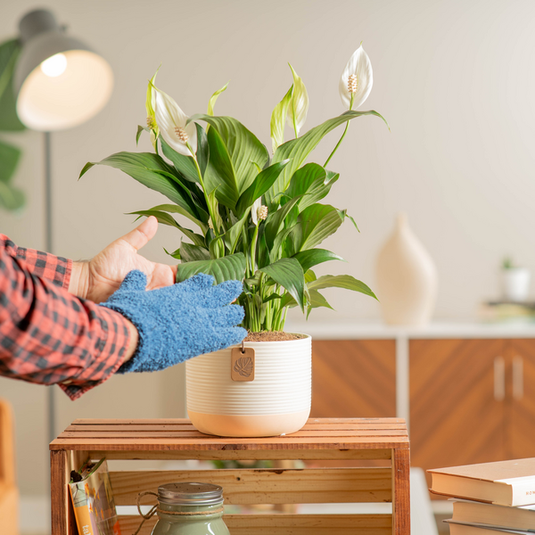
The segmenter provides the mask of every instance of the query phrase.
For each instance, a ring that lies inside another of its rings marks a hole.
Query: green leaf
[[[177,265],[177,283],[189,278],[198,273],[203,273],[211,275],[215,277],[217,284],[227,280],[243,280],[245,275],[246,259],[242,252],[237,254],[215,259],[200,261],[194,261]]]
[[[233,210],[240,196],[238,181],[226,146],[222,138],[215,128],[208,129],[207,137],[210,154],[210,159],[204,175],[204,184],[208,194],[215,191],[215,195],[220,203]]]
[[[289,186],[285,192],[291,199],[299,195],[303,195],[302,199],[299,203],[299,207],[301,211],[325,197],[329,192],[332,186],[339,179],[339,174],[327,171],[321,166],[315,163],[309,163],[296,171],[292,177]]]
[[[328,302],[324,296],[316,289],[309,289],[308,292],[307,319],[307,320],[313,308],[325,307],[334,310],[332,306]]]
[[[174,258],[180,260],[181,258],[180,253],[180,249],[178,249],[171,253],[169,252],[164,248],[165,253]]]
[[[250,210],[246,210],[242,217],[227,230],[224,236],[224,240],[227,247],[231,254],[234,253],[235,250],[241,235],[242,235],[242,231],[248,220],[250,212]]]
[[[239,217],[245,209],[251,207],[255,201],[263,195],[272,185],[289,161],[285,159],[285,161],[274,164],[261,171],[256,177],[254,181],[240,197],[237,203],[235,211]]]
[[[197,150],[196,155],[198,164],[202,175],[204,176],[205,171],[209,161],[209,147],[205,130],[204,130],[200,124],[196,124],[197,134]]]
[[[205,241],[203,236],[195,233],[189,229],[182,227],[172,216],[165,212],[156,210],[143,210],[129,213],[131,215],[135,215],[148,217],[152,215],[157,218],[159,223],[174,227],[178,229],[196,245],[203,247],[205,246]]]
[[[289,258],[283,258],[270,265],[264,267],[258,270],[268,275],[278,284],[285,288],[297,302],[304,312],[305,297],[304,296],[304,273],[302,268],[297,260]]]
[[[158,205],[150,209],[149,211],[159,211],[171,213],[176,213],[184,216],[199,226],[204,235],[208,230],[208,225],[204,223],[190,214],[187,210],[183,209],[181,206],[172,204],[161,204],[163,205]],[[140,215],[139,212],[132,212],[128,215],[136,214]]]
[[[188,122],[200,120],[207,122],[218,132],[229,155],[236,178],[238,194],[241,195],[252,183],[255,177],[258,173],[257,166],[263,169],[269,159],[269,155],[266,147],[245,126],[235,119],[231,117],[220,117],[198,114],[189,118]],[[279,161],[285,160],[282,157]]]
[[[214,107],[216,102],[219,95],[226,90],[230,82],[226,82],[228,83],[220,89],[215,92],[214,92],[209,101],[207,114],[211,116],[215,115],[214,114]]]
[[[309,104],[308,94],[304,84],[293,68],[291,64],[289,64],[293,76],[294,84],[293,83],[294,90],[289,104],[288,113],[289,118],[294,128],[296,139],[299,135],[299,133],[306,120]]]
[[[182,243],[180,249],[180,257],[183,262],[201,261],[206,260],[210,260],[210,253],[206,248],[186,243]]]
[[[302,197],[295,197],[274,212],[270,213],[266,222],[266,228],[265,232],[267,245],[271,247],[283,226],[285,220],[290,212]]]
[[[300,252],[293,256],[293,258],[297,259],[301,265],[305,273],[312,267],[321,263],[328,261],[335,260],[344,261],[343,258],[330,251],[323,249],[311,249]]]
[[[285,191],[291,178],[297,169],[300,168],[308,156],[323,138],[327,134],[335,128],[345,123],[349,120],[366,115],[374,115],[381,118],[388,125],[383,117],[377,111],[372,110],[364,112],[352,111],[348,111],[337,117],[330,119],[315,127],[299,138],[287,142],[277,148],[273,157],[273,162],[279,162],[287,159],[291,159],[290,163],[276,181],[271,189],[268,193],[269,203],[281,192]]]
[[[320,277],[316,280],[308,284],[308,289],[311,290],[313,289],[318,290],[324,288],[334,287],[347,289],[359,292],[377,299],[377,298],[371,289],[364,283],[349,275],[325,275]]]
[[[151,153],[140,153],[120,152],[112,155],[98,162],[88,162],[81,171],[79,176],[80,178],[90,169],[95,165],[104,165],[122,170],[124,172],[145,186],[161,193],[175,203],[191,213],[194,217],[198,216],[191,200],[191,194],[185,192],[185,188],[173,174],[173,169],[158,155]]]
[[[0,141],[0,182],[8,183],[12,177],[18,164],[20,158],[21,152],[18,148],[2,141]]]
[[[0,182],[0,205],[7,210],[13,211],[22,208],[25,203],[25,197],[23,192],[17,188],[12,187],[9,183],[4,182]]]
[[[16,112],[16,97],[13,87],[13,79],[15,66],[21,49],[21,44],[17,39],[13,39],[0,44],[0,51],[0,130],[7,131],[21,131],[26,129],[25,125],[20,121]]]
[[[343,218],[339,210],[329,205],[315,204],[305,209],[299,216],[299,220],[292,235],[292,240],[295,253],[305,250],[313,248],[335,232],[343,222]]]
[[[170,160],[178,172],[187,180],[191,182],[199,183],[199,178],[193,157],[183,155],[177,152],[166,143],[160,135],[160,142],[164,156]]]
[[[274,109],[271,116],[271,120],[270,124],[272,143],[273,153],[284,141],[284,133],[288,109],[293,92],[293,83],[292,85],[284,97]]]

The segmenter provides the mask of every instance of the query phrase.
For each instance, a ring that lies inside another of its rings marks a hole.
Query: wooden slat
[[[170,419],[162,418],[160,419],[77,419],[72,422],[73,425],[91,425],[95,424],[100,425],[134,424],[139,425],[169,424],[186,425],[192,425],[188,419],[182,418]],[[328,425],[357,425],[371,423],[381,426],[396,424],[405,424],[405,420],[401,418],[312,418],[307,421],[306,427],[311,424]]]
[[[72,424],[66,428],[65,432],[102,431],[183,431],[196,431],[195,427],[191,424],[139,424],[135,423],[107,425],[103,423],[97,424]],[[406,425],[401,423],[396,423],[385,425],[380,425],[376,423],[344,424],[346,423],[337,424],[335,428],[331,425],[323,425],[317,422],[309,422],[304,429],[306,431],[299,431],[298,433],[310,431],[340,431],[355,431],[376,430],[380,431],[387,430],[406,430]]]
[[[159,485],[176,482],[197,481],[223,486],[226,504],[238,504],[242,505],[257,504],[338,503],[365,502],[392,502],[392,481],[390,468],[331,468],[329,469],[251,469],[229,470],[140,471],[111,472],[110,477],[117,505],[135,505],[138,493],[149,490],[156,492]],[[147,497],[144,503],[152,503]],[[157,499],[151,498],[154,504]]]
[[[202,460],[314,460],[322,461],[327,460],[390,460],[392,449],[354,449],[342,450],[336,449],[300,450],[296,449],[288,450],[279,449],[267,450],[192,450],[157,451],[143,450],[139,451],[121,450],[102,450],[97,448],[89,452],[92,459],[98,459],[105,457],[109,460],[166,460],[170,461],[195,459]]]
[[[289,535],[344,535],[388,535],[392,533],[392,522],[391,515],[276,515],[264,514],[266,515],[224,515],[224,520],[232,535]],[[120,524],[122,532],[128,534],[135,532],[141,521],[140,516],[120,516]],[[150,535],[156,521],[154,517],[144,523],[139,535]]]
[[[82,439],[86,438],[97,439],[111,439],[115,438],[126,439],[130,438],[146,440],[156,438],[173,438],[180,439],[195,438],[199,439],[201,436],[197,431],[151,431],[147,432],[135,431],[116,431],[111,429],[108,431],[67,431],[60,434],[58,438],[66,440],[71,439]],[[359,437],[376,437],[379,439],[384,437],[401,436],[405,436],[406,432],[402,430],[386,430],[382,431],[372,430],[358,431]],[[303,438],[320,437],[326,437],[325,431],[317,431],[307,431],[301,432],[299,436]],[[355,431],[337,431],[336,434],[332,434],[332,438],[354,437]]]

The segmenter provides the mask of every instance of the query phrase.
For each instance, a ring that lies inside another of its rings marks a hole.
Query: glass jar
[[[182,483],[174,483],[163,485],[158,488],[158,503],[157,510],[158,520],[151,535],[229,535],[229,532],[223,520],[223,491],[222,487],[210,484],[193,482],[186,482]]]

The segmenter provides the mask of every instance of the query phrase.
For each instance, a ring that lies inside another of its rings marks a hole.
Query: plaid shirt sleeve
[[[5,376],[41,384],[58,384],[73,401],[114,374],[122,363],[130,335],[125,318],[121,314],[70,294],[67,290],[73,261],[34,250],[19,248],[5,236],[0,234],[0,374]]]

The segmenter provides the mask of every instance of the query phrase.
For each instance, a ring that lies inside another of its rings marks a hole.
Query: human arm
[[[46,252],[37,255],[17,247],[7,238],[0,236],[0,374],[10,377],[41,384],[58,384],[73,399],[106,380],[135,352],[137,345],[137,331],[129,321],[120,314],[71,295],[63,286],[66,270],[61,269],[66,263],[54,261],[46,263]],[[27,267],[32,258],[37,258],[34,271]],[[44,277],[35,276],[35,269],[40,270]]]

